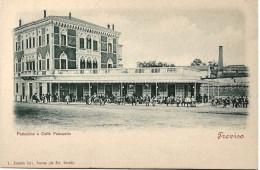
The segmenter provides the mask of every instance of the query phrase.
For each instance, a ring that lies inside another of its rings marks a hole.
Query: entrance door
[[[29,98],[30,100],[33,94],[32,83],[29,83]]]
[[[141,95],[143,94],[142,91],[143,93],[142,85],[136,85],[136,93],[137,97],[143,96]]]
[[[83,84],[77,84],[77,100],[79,101],[83,101]]]
[[[123,85],[123,96],[126,96],[127,94],[127,85]]]
[[[25,85],[26,84],[22,83],[22,96],[23,100],[25,96]]]
[[[41,98],[42,94],[42,84],[40,82],[39,87],[39,95]]]
[[[169,84],[168,87],[168,96],[174,96],[175,98],[175,85],[173,84]]]
[[[58,93],[58,84],[54,83],[52,85],[52,91],[51,92],[53,96],[55,93]]]
[[[91,95],[92,97],[95,93],[97,96],[97,85],[91,85]]]
[[[153,84],[151,86],[151,97],[157,96],[156,95],[156,86],[157,85]]]
[[[105,88],[105,95],[107,95],[109,97],[113,96],[112,95],[112,85],[106,85]]]

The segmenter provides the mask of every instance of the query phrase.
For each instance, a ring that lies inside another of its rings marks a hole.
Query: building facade
[[[42,19],[22,25],[21,20],[19,22],[19,27],[14,29],[14,91],[16,101],[29,101],[33,94],[37,93],[38,97],[49,92],[51,94],[57,93],[60,97],[72,92],[74,101],[81,101],[85,95],[105,95],[110,96],[114,95],[121,96],[131,96],[134,92],[138,96],[144,96],[149,95],[150,97],[157,96],[195,96],[199,94],[201,84],[209,83],[202,80],[200,70],[186,67],[144,68],[123,68],[122,61],[122,46],[118,43],[120,35],[114,28],[114,24],[103,27],[72,17],[70,12],[69,16],[46,16],[46,11],[44,11],[44,16]]]

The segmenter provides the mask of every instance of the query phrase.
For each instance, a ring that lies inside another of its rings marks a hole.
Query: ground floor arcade
[[[95,94],[98,96],[103,95],[108,97],[115,96],[121,97],[126,96],[131,96],[134,94],[138,97],[143,97],[148,95],[150,97],[158,96],[162,97],[173,96],[175,97],[180,96],[184,97],[188,96],[190,97],[195,96],[199,96],[201,92],[201,83],[193,82],[183,82],[165,83],[161,82],[139,83],[64,83],[46,82],[26,81],[17,81],[15,84],[15,101],[26,101],[31,100],[32,94],[33,96],[36,92],[38,97],[39,97],[43,94],[49,93],[53,95],[53,94],[57,93],[59,97],[69,94],[72,96],[72,101],[82,101],[85,95],[93,96]]]

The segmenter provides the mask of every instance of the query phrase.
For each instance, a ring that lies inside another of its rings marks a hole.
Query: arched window
[[[67,37],[66,39],[67,35],[67,32],[64,30],[62,30],[61,33],[61,45],[62,45],[66,46],[67,42],[66,41]]]
[[[80,69],[85,69],[85,58],[82,56],[80,60]]]
[[[97,69],[98,65],[97,60],[98,59],[94,58],[93,63],[93,69]]]
[[[108,41],[108,52],[111,53],[112,53],[112,46],[113,42],[112,39],[109,38]]]
[[[25,67],[24,66],[26,61],[24,55],[23,55],[21,60],[22,66],[21,70],[22,72],[25,71]]]
[[[30,71],[31,70],[31,66],[30,61],[31,61],[29,56],[27,57],[26,58],[26,70]]]
[[[83,34],[81,32],[80,36],[80,40],[79,38],[80,42],[80,49],[84,49],[85,47],[85,39]]]
[[[46,70],[49,70],[50,68],[50,60],[49,57],[50,59],[49,54],[47,51],[46,58]]]
[[[87,69],[91,69],[92,67],[91,59],[90,56],[87,60]]]
[[[67,64],[68,66],[67,61],[67,55],[63,52],[60,57],[60,63],[61,69],[67,69]]]
[[[93,51],[98,51],[98,38],[95,36],[93,40]]]
[[[29,61],[29,70],[33,70],[33,58],[34,57],[30,56]]]
[[[35,65],[35,56],[32,56],[32,70],[36,70]]]
[[[91,36],[89,34],[87,37],[87,49],[91,49]]]
[[[113,63],[112,59],[109,59],[107,63],[107,68],[113,68]]]
[[[18,60],[16,56],[15,61],[15,71],[18,72]]]
[[[38,56],[38,70],[42,70],[42,57],[40,53]]]

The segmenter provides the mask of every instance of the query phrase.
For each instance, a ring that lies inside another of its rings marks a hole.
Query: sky
[[[107,24],[115,24],[115,30],[121,32],[119,43],[123,45],[122,55],[124,67],[136,67],[136,62],[143,61],[148,61],[153,60],[166,62],[178,66],[190,65],[194,59],[199,58],[205,63],[213,60],[218,61],[219,50],[219,46],[223,46],[224,61],[224,65],[239,64],[244,64],[245,58],[245,20],[243,11],[233,8],[183,8],[173,5],[177,3],[161,3],[165,1],[154,1],[158,3],[150,3],[145,0],[141,7],[135,0],[132,5],[128,0],[128,5],[121,3],[125,1],[109,1],[116,3],[113,6],[101,5],[97,8],[97,4],[86,4],[81,7],[76,8],[55,10],[47,8],[47,15],[67,15],[70,11],[73,17],[85,20],[92,23],[106,27]],[[32,9],[23,12],[17,15],[17,24],[20,17],[25,24],[43,17],[43,10],[36,10]],[[93,1],[97,3],[100,1]]]

